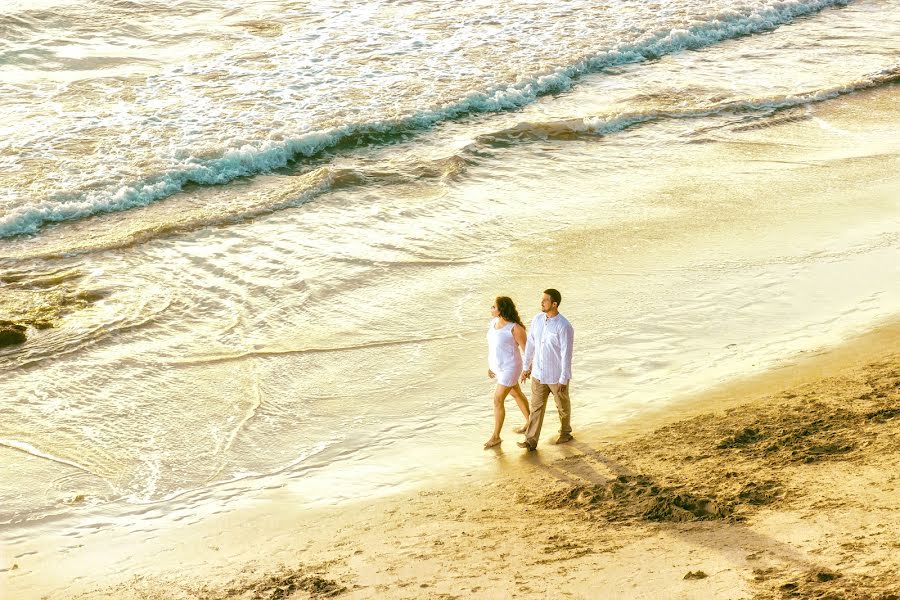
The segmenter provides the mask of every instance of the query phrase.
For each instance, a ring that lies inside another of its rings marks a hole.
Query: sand
[[[142,574],[74,596],[80,598],[589,598],[900,598],[900,326],[893,323],[830,351],[803,357],[774,371],[716,389],[614,431],[587,430],[566,446],[553,447],[547,435],[536,453],[520,452],[510,431],[499,449],[518,465],[499,477],[480,479],[460,477],[460,482],[310,514],[282,515],[284,536],[277,551],[211,547],[205,551],[232,552],[235,558],[206,569],[168,569],[156,574]],[[555,412],[547,412],[551,431]]]

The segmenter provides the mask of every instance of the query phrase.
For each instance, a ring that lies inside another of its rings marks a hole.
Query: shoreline
[[[680,420],[688,419],[709,411],[709,407],[714,405],[723,410],[787,389],[800,386],[826,376],[862,366],[886,352],[882,348],[900,348],[900,317],[895,316],[874,324],[865,331],[849,337],[837,345],[804,350],[767,369],[717,383],[701,392],[674,398],[670,403],[655,410],[648,411],[640,417],[616,425],[611,431],[605,432],[613,441],[635,436]]]
[[[542,444],[537,453],[501,452],[496,476],[473,477],[381,498],[301,512],[287,494],[274,494],[266,503],[214,516],[161,535],[157,547],[141,552],[139,565],[124,563],[112,573],[96,573],[89,552],[67,566],[77,582],[66,594],[46,597],[114,598],[389,597],[531,597],[560,590],[572,597],[587,597],[598,585],[610,590],[609,597],[654,597],[670,592],[676,597],[790,597],[790,591],[840,590],[844,597],[890,597],[883,574],[900,566],[890,540],[900,539],[900,519],[900,485],[897,477],[877,479],[900,464],[895,418],[899,418],[900,320],[895,319],[837,347],[807,353],[778,368],[719,386],[623,424],[587,428],[565,447]],[[828,428],[789,438],[816,422],[836,423],[841,443],[830,443]],[[782,437],[778,450],[761,452],[761,440]],[[855,483],[843,491],[830,483],[837,476]],[[647,518],[649,501],[659,518]],[[865,544],[866,553],[854,551],[854,544]],[[104,546],[100,553],[114,553],[117,548]]]

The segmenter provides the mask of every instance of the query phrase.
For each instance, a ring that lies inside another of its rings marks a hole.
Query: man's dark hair
[[[555,289],[551,288],[550,289],[546,289],[543,293],[551,297],[551,300],[559,306],[561,302],[561,295],[559,291]]]

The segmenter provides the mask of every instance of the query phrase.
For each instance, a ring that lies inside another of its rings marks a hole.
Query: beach
[[[137,5],[93,0],[10,1],[0,17],[0,136],[0,598],[52,598],[521,597],[642,598],[892,597],[897,561],[897,334],[900,315],[900,2],[896,0],[679,0],[675,2],[454,4],[331,1],[302,5],[284,0],[248,5],[222,0]],[[483,450],[493,421],[486,336],[492,302],[508,295],[529,324],[547,287],[561,291],[560,311],[575,327],[571,388],[573,443],[554,446],[558,418],[551,403],[536,453],[516,447],[522,417],[510,399],[500,446]]]
[[[172,532],[134,554],[114,576],[98,572],[92,556],[84,556],[73,566],[88,582],[105,579],[116,584],[50,597],[174,599],[201,598],[534,598],[552,595],[575,598],[896,598],[900,534],[900,354],[900,326],[895,321],[837,348],[804,355],[774,371],[731,383],[681,403],[677,408],[616,429],[590,428],[566,446],[544,445],[534,454],[507,447],[496,452],[506,466],[492,477],[464,477],[410,493],[311,513],[278,496],[239,515],[219,515]]]

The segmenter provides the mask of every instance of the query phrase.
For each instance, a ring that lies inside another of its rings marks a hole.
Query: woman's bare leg
[[[505,417],[505,411],[504,400],[512,388],[504,386],[498,384],[495,388],[493,400],[494,402],[494,415],[495,419],[494,430],[492,436],[484,445],[485,449],[498,445],[502,440],[499,436]]]
[[[513,430],[516,433],[522,433],[526,430],[530,414],[529,404],[527,399],[521,389],[518,383],[510,389],[510,394],[515,400],[526,421],[524,425]]]

